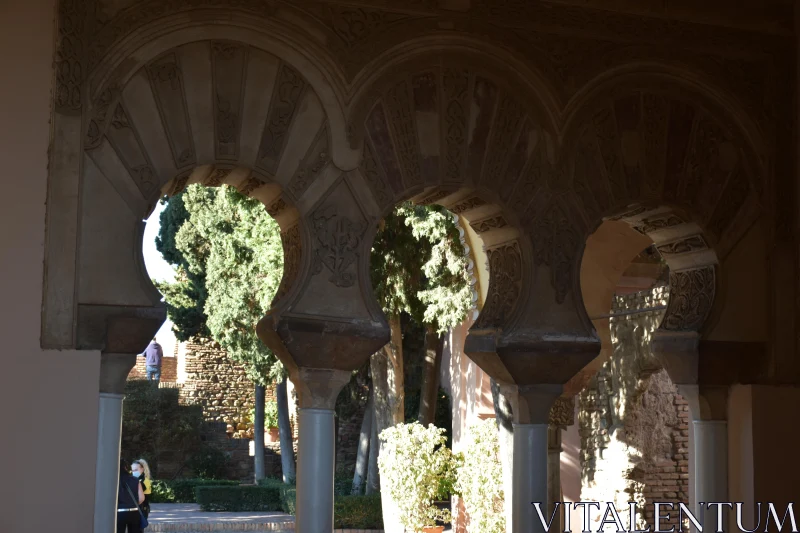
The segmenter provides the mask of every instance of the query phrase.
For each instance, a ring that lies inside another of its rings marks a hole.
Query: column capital
[[[725,385],[678,384],[677,387],[680,394],[689,404],[689,410],[693,421],[727,421],[727,406],[728,402],[729,386]]]
[[[513,420],[515,424],[549,424],[551,410],[555,402],[561,395],[563,386],[550,384],[538,385],[524,385],[500,384],[500,391],[512,406]]]
[[[131,370],[135,366],[137,354],[111,353],[102,352],[101,356],[100,369],[99,392],[109,394],[124,394],[127,377]]]
[[[292,379],[297,391],[300,409],[316,409],[333,410],[339,393],[352,377],[352,371],[344,370],[299,367],[292,375]]]
[[[699,348],[700,336],[698,332],[692,331],[671,331],[657,328],[653,335],[651,345],[652,353],[657,357],[672,380],[676,384],[697,384],[699,375]]]

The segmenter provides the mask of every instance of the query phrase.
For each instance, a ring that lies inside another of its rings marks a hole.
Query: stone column
[[[343,370],[301,368],[298,373],[299,381],[298,385],[299,401],[298,424],[299,428],[298,443],[296,519],[295,530],[299,533],[331,533],[333,529],[333,503],[335,458],[334,409],[337,396],[351,376],[351,372]]]
[[[728,521],[728,511],[722,513],[723,524],[719,524],[718,506],[708,507],[709,502],[728,502],[728,441],[727,412],[728,386],[678,385],[679,392],[689,404],[694,440],[690,442],[694,485],[692,506],[693,512],[703,526],[703,531],[715,533],[720,525],[723,531]]]
[[[561,501],[561,485],[560,466],[562,446],[562,441],[561,437],[562,427],[551,423],[548,429],[548,496],[547,517],[551,516],[555,508],[555,504]],[[563,531],[562,509],[559,506],[559,512],[556,514],[551,531],[556,532]]]
[[[94,522],[94,532],[112,532],[116,531],[117,502],[122,422],[122,414],[125,382],[130,371],[135,364],[136,355],[102,353],[100,375],[96,470]]]
[[[534,504],[539,504],[543,514],[547,515],[548,489],[548,436],[550,412],[552,406],[561,393],[562,385],[531,385],[527,386],[509,385],[501,385],[501,390],[512,403],[514,419],[513,431],[512,528],[512,533],[544,533],[544,529]],[[550,516],[544,516],[547,521]]]

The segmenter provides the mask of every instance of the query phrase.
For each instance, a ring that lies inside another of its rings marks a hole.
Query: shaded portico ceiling
[[[84,196],[79,257],[75,281],[54,266],[67,247],[49,249],[45,314],[110,306],[150,306],[151,296],[141,293],[147,282],[117,250],[136,240],[123,229],[141,218],[161,192],[173,193],[189,183],[232,184],[265,202],[276,215],[296,256],[275,318],[302,314],[304,331],[355,322],[380,330],[381,317],[370,294],[365,264],[376,221],[401,199],[440,203],[465,219],[485,243],[491,273],[485,306],[475,327],[492,333],[493,339],[514,339],[516,351],[554,330],[591,350],[593,330],[583,307],[577,272],[586,238],[607,217],[618,216],[650,237],[686,267],[703,255],[723,257],[771,199],[765,186],[774,150],[769,98],[759,98],[759,87],[742,83],[770,43],[755,47],[736,31],[669,24],[656,16],[634,25],[635,17],[567,6],[470,3],[468,16],[453,15],[437,2],[422,1],[388,11],[384,2],[343,5],[329,2],[184,1],[134,3],[84,26],[62,24],[59,51],[51,183],[68,184]],[[117,228],[99,214],[124,218],[113,241],[99,239],[100,229]],[[70,226],[51,223],[51,242],[69,242]],[[353,243],[344,262],[329,261],[336,242]],[[136,283],[110,285],[97,273],[109,271]],[[74,22],[82,4],[66,3],[60,17]],[[56,336],[69,345],[68,323],[52,319],[63,327]],[[113,199],[113,209],[101,210],[105,193]],[[704,52],[670,44],[695,42]],[[660,63],[666,49],[678,63]],[[70,39],[83,28],[92,38]],[[279,208],[294,215],[281,220]]]

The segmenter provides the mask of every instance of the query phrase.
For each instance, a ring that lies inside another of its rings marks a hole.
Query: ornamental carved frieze
[[[617,206],[656,201],[676,205],[691,211],[696,218],[710,233],[712,239],[719,240],[735,222],[749,198],[756,198],[754,183],[761,178],[752,174],[753,165],[743,165],[747,143],[742,137],[733,134],[728,118],[713,115],[686,94],[676,90],[676,95],[667,98],[651,90],[621,90],[610,99],[598,101],[597,108],[573,145],[573,189],[588,226],[594,227]],[[680,225],[684,221],[673,214],[634,224],[643,233]],[[693,240],[690,244],[696,250],[703,245]],[[634,216],[625,212],[620,218]],[[666,247],[666,253],[675,253]]]
[[[487,250],[490,279],[486,302],[473,328],[477,329],[502,327],[511,316],[515,308],[521,292],[524,270],[522,252],[518,242],[514,241]]]
[[[575,221],[569,214],[566,206],[559,200],[551,199],[539,213],[530,230],[530,234],[534,252],[534,261],[537,266],[542,265],[549,267],[551,279],[551,284],[555,291],[556,302],[560,304],[564,302],[567,295],[573,288],[580,234]]]
[[[473,230],[480,234],[491,230],[503,228],[508,226],[508,223],[502,215],[496,215],[485,218],[469,223]]]
[[[302,242],[299,225],[296,224],[286,231],[281,232],[281,239],[284,257],[283,276],[279,287],[273,299],[273,304],[279,301],[293,286],[297,278],[300,268],[302,257]]]
[[[300,198],[310,185],[318,176],[331,160],[329,144],[329,134],[327,125],[323,125],[320,129],[295,173],[288,185],[289,190],[295,198]]]
[[[350,287],[354,285],[357,275],[349,271],[351,266],[355,264],[358,257],[358,249],[366,229],[366,224],[362,222],[355,222],[346,216],[339,214],[337,206],[333,204],[328,204],[315,212],[312,218],[312,222],[315,239],[315,245],[312,270],[314,274],[319,274],[325,269],[330,273],[329,281],[338,287]]]
[[[669,261],[669,256],[685,254],[708,249],[708,245],[704,238],[700,235],[693,235],[682,239],[657,246],[659,253]]]
[[[671,331],[699,331],[702,327],[712,308],[716,291],[715,266],[711,265],[700,268],[669,273],[669,302],[660,329]]]
[[[115,86],[111,86],[104,91],[100,95],[93,103],[91,109],[88,130],[84,142],[84,150],[90,150],[96,148],[102,143],[103,137],[107,126],[108,120],[114,113],[109,114],[109,110],[116,108],[120,93],[119,88]]]
[[[552,426],[568,427],[574,424],[575,402],[575,398],[573,397],[566,398],[562,396],[557,398],[550,410],[549,423]]]
[[[270,102],[270,108],[263,132],[256,165],[272,176],[276,174],[281,156],[288,140],[289,133],[292,122],[298,110],[300,101],[309,84],[294,68],[282,62]]]
[[[55,70],[56,76],[54,102],[56,111],[65,114],[79,114],[83,104],[83,85],[87,71],[86,52],[89,35],[89,28],[94,26],[93,16],[96,9],[96,0],[64,0],[58,2],[58,31],[56,47]]]

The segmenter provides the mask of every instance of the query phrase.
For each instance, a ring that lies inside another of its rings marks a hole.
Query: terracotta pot
[[[269,442],[278,442],[279,440],[279,428],[269,428],[269,432],[267,436],[266,437],[266,441]]]
[[[423,533],[443,533],[444,529],[444,526],[426,526],[422,529]]]

